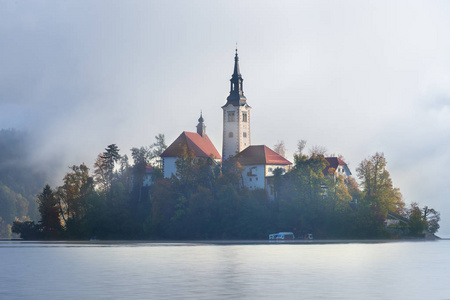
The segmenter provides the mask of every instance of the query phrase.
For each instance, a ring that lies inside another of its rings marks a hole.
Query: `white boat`
[[[293,232],[278,232],[280,233],[269,234],[269,240],[294,240],[295,238],[295,234],[294,236]]]

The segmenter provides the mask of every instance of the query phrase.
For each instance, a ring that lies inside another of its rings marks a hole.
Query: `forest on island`
[[[166,148],[164,135],[159,134],[151,146],[131,149],[131,160],[125,155],[121,155],[117,144],[108,145],[98,156],[92,169],[84,164],[72,166],[64,177],[62,185],[55,188],[42,184],[36,196],[25,193],[26,197],[17,192],[21,188],[8,186],[18,182],[17,178],[9,181],[3,175],[0,180],[2,191],[0,202],[1,207],[11,207],[7,216],[4,209],[0,210],[3,224],[13,223],[8,229],[26,239],[69,239],[84,240],[93,238],[105,240],[110,239],[183,240],[190,239],[267,239],[268,234],[281,231],[293,231],[297,238],[309,233],[320,239],[342,238],[357,239],[396,238],[401,236],[422,237],[425,230],[434,233],[439,229],[439,213],[428,207],[421,208],[415,203],[406,208],[399,190],[394,187],[382,153],[377,153],[361,162],[356,170],[360,185],[351,177],[336,176],[332,168],[327,176],[322,173],[328,163],[319,151],[313,151],[308,155],[299,151],[295,155],[293,168],[283,176],[281,170],[276,170],[273,178],[275,198],[270,200],[265,190],[250,190],[243,187],[241,175],[243,168],[238,162],[232,159],[223,162],[222,166],[215,165],[211,159],[195,158],[187,149],[177,161],[177,174],[168,179],[162,177],[162,163],[159,156]],[[386,229],[385,222],[388,211],[398,214],[409,221],[408,225],[400,225],[394,231]],[[144,185],[148,165],[152,167],[152,185]],[[30,173],[32,183],[40,184],[45,177]],[[14,196],[5,198],[3,190],[15,190]],[[37,212],[34,216],[30,213],[34,207]]]

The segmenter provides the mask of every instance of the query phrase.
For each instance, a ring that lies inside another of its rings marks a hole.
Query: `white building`
[[[242,185],[252,190],[257,189],[265,189],[268,193],[273,199],[274,195],[273,178],[275,169],[280,168],[283,174],[290,170],[292,163],[280,155],[264,145],[257,145],[253,146],[250,146],[235,156],[235,159],[244,167],[244,171],[242,173]]]

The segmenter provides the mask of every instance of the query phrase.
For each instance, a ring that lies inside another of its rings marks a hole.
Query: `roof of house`
[[[324,175],[328,175],[328,172],[330,168],[334,168],[336,171],[339,165],[347,166],[346,167],[348,168],[346,163],[341,159],[338,157],[327,157],[325,158],[329,164],[323,171]],[[351,176],[351,173],[349,169],[350,174]]]
[[[291,165],[292,163],[271,149],[264,145],[253,145],[255,146],[250,146],[245,149],[239,153],[235,157],[241,165],[256,165],[260,164],[273,165]]]
[[[393,219],[398,220],[407,224],[409,223],[409,220],[406,218],[392,211],[388,210],[386,218],[389,219]]]
[[[212,143],[207,135],[203,137],[197,133],[183,131],[180,135],[160,156],[163,157],[178,157],[182,155],[183,151],[183,147],[192,151],[195,157],[209,157],[211,156],[216,159],[222,159],[219,153]]]

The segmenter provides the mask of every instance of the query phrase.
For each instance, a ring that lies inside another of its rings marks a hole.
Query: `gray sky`
[[[217,149],[221,150],[222,110],[229,92],[229,80],[232,74],[235,43],[238,42],[241,72],[244,79],[244,91],[252,111],[252,144],[265,144],[271,147],[279,140],[285,140],[290,161],[299,139],[308,140],[307,146],[324,145],[330,154],[343,154],[353,173],[362,160],[378,151],[385,153],[394,185],[400,188],[406,203],[415,202],[436,208],[442,213],[440,236],[450,236],[450,179],[445,172],[450,160],[450,1],[155,1],[23,1],[0,0],[0,128],[15,128],[31,131],[36,138],[36,158],[42,161],[57,160],[64,166],[85,162],[91,167],[96,157],[108,144],[116,143],[125,154],[131,147],[149,146],[157,133],[164,133],[169,144],[183,131],[194,131],[201,109],[207,126],[207,132]]]

